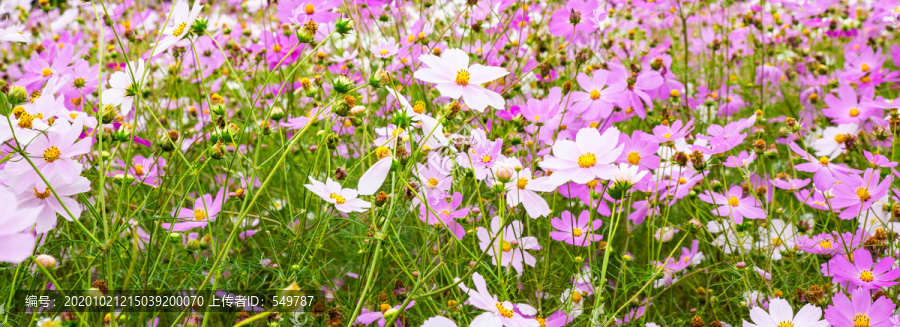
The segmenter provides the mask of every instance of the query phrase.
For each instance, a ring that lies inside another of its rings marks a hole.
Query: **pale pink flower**
[[[436,84],[435,87],[443,96],[455,99],[462,97],[466,105],[470,108],[480,112],[489,106],[498,109],[504,109],[505,101],[499,93],[484,88],[481,84],[496,80],[507,75],[508,71],[500,67],[484,66],[479,64],[469,65],[469,58],[467,53],[458,49],[448,49],[439,57],[429,54],[423,54],[419,58],[428,68],[420,68],[414,73],[414,77],[425,82]]]
[[[567,140],[559,140],[552,147],[553,155],[545,157],[539,165],[546,170],[554,172],[549,177],[552,184],[558,186],[570,181],[580,184],[584,184],[596,178],[607,180],[612,179],[617,170],[614,163],[624,149],[624,145],[618,145],[620,131],[614,127],[606,130],[602,135],[596,128],[584,128],[578,131],[575,141]]]

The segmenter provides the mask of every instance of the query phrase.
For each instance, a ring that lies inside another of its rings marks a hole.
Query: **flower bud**
[[[332,81],[332,86],[335,91],[339,93],[346,93],[353,87],[353,83],[347,76],[341,75]]]
[[[314,41],[314,37],[318,29],[317,23],[313,20],[309,20],[303,25],[297,33],[297,36],[300,43],[311,43]]]
[[[335,32],[342,35],[347,35],[355,28],[353,20],[349,19],[339,18],[335,25]]]
[[[42,254],[35,257],[35,261],[41,266],[44,268],[49,269],[55,268],[57,265],[57,260],[52,256],[46,254]]]
[[[272,110],[270,114],[270,118],[276,121],[279,121],[285,117],[285,114],[284,109],[279,106],[275,106]]]
[[[28,92],[24,87],[20,86],[15,86],[15,85],[10,88],[8,95],[9,101],[14,104],[22,103],[26,101],[28,97]]]
[[[118,115],[118,111],[115,106],[109,104],[105,104],[103,108],[102,113],[102,123],[104,124],[108,124],[112,122],[116,117]]]
[[[571,24],[576,25],[576,24],[580,23],[582,17],[580,12],[576,10],[572,9],[570,12],[569,21]]]

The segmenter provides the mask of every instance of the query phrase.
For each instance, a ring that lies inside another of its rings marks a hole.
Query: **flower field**
[[[224,0],[0,0],[0,301],[0,326],[309,326],[538,327],[591,326],[900,327],[900,171],[900,3],[896,0]]]

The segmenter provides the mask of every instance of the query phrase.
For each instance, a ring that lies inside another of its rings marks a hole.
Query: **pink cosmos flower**
[[[624,133],[620,134],[620,142],[624,147],[622,153],[616,161],[621,164],[626,163],[647,170],[654,170],[659,168],[660,163],[660,159],[656,154],[660,148],[658,142],[646,141],[645,137],[647,134],[641,131],[635,131],[631,137]]]
[[[710,191],[706,194],[699,194],[699,198],[703,201],[712,204],[720,206],[712,210],[713,213],[719,216],[732,218],[736,224],[741,224],[744,218],[757,219],[761,219],[766,218],[766,212],[759,207],[759,203],[757,199],[751,196],[743,197],[743,191],[739,185],[735,185],[728,189],[725,194],[720,194]]]
[[[552,239],[577,246],[589,246],[594,242],[602,240],[602,235],[591,233],[601,228],[602,222],[600,219],[590,221],[590,210],[583,210],[576,219],[573,214],[567,210],[562,212],[560,218],[555,218],[551,220],[551,225],[558,231],[551,231],[550,236]]]
[[[810,183],[811,179],[792,179],[788,180],[782,179],[774,179],[770,181],[772,185],[780,189],[789,190],[798,190],[804,187]]]
[[[830,163],[829,157],[821,157],[817,160],[795,143],[793,142],[788,146],[796,153],[809,162],[796,165],[795,169],[799,171],[814,173],[813,182],[817,189],[824,191],[831,190],[835,184],[836,177],[845,177],[849,174],[855,174],[860,172],[835,163]]]
[[[342,1],[332,0],[285,0],[279,2],[276,11],[276,17],[284,24],[292,24],[301,25],[308,21],[313,21],[320,24],[334,22],[339,16],[339,14],[331,10],[341,5]]]
[[[419,219],[432,226],[445,228],[453,234],[458,239],[463,239],[466,233],[464,227],[456,221],[456,219],[463,218],[469,214],[470,210],[466,207],[460,208],[462,201],[462,196],[460,192],[456,192],[451,196],[446,197],[442,196],[436,197],[429,197],[427,200],[427,205],[423,203],[419,205]]]
[[[832,299],[833,304],[826,309],[824,316],[828,323],[836,327],[853,327],[858,326],[881,327],[893,327],[894,325],[891,320],[896,305],[887,297],[880,297],[873,302],[870,290],[863,288],[858,288],[852,292],[852,301],[844,292],[838,292]]]
[[[627,79],[627,85],[619,95],[617,103],[619,107],[626,108],[626,113],[631,109],[640,119],[645,119],[647,111],[652,111],[653,107],[653,102],[650,93],[652,93],[661,86],[664,80],[661,74],[656,71],[650,70],[648,71],[642,71],[635,77]],[[620,63],[608,64],[612,70],[619,70],[618,74],[622,75],[631,76]]]
[[[422,327],[457,327],[457,324],[451,320],[445,317],[441,316],[435,316],[425,320],[421,326]]]
[[[382,303],[379,311],[371,311],[367,308],[363,308],[360,315],[357,318],[356,323],[365,325],[369,325],[377,320],[378,326],[383,327],[387,322],[384,317],[389,312],[393,311],[395,312],[399,310],[401,305],[399,304],[392,307],[386,303]],[[415,305],[415,301],[410,301],[406,307],[407,310]],[[396,326],[403,327],[402,320],[398,318],[396,322]]]
[[[555,87],[550,90],[548,95],[546,98],[538,100],[533,98],[529,99],[523,107],[520,107],[522,116],[529,121],[536,124],[543,124],[554,118],[561,111],[560,102],[562,98],[561,90],[559,87]]]
[[[559,140],[552,147],[553,155],[545,157],[539,164],[544,169],[553,171],[549,181],[555,185],[561,185],[569,181],[573,181],[579,184],[584,184],[596,178],[607,180],[612,179],[616,171],[616,166],[612,164],[621,154],[624,146],[618,144],[620,132],[616,127],[608,128],[602,135],[596,128],[583,128],[577,133],[575,141],[567,140]]]
[[[494,295],[489,292],[486,285],[486,281],[480,273],[476,272],[471,276],[475,287],[474,289],[469,288],[462,283],[457,284],[469,296],[467,302],[476,308],[487,311],[477,316],[471,323],[470,326],[485,327],[538,327],[539,323],[535,320],[527,319],[515,312],[514,304],[508,301],[501,301]],[[456,277],[456,282],[460,279]]]
[[[683,138],[689,134],[693,129],[693,120],[691,120],[685,125],[681,120],[677,120],[670,125],[658,125],[653,128],[653,135],[647,134],[643,136],[644,140],[654,142],[660,143],[673,142]]]
[[[900,283],[896,281],[900,275],[900,268],[894,268],[895,258],[888,256],[884,257],[873,265],[873,259],[871,253],[863,248],[855,250],[852,254],[853,262],[851,262],[843,255],[836,255],[828,262],[827,271],[823,265],[823,274],[827,276],[831,274],[835,283],[840,283],[849,282],[857,287],[868,290],[886,288]]]
[[[723,161],[723,165],[727,167],[738,168],[745,168],[756,159],[756,153],[747,153],[747,151],[742,151],[736,156],[729,156]]]
[[[378,42],[373,44],[370,48],[372,55],[373,56],[380,59],[387,59],[392,57],[396,55],[399,50],[399,46],[393,37],[388,39],[383,39]]]
[[[871,116],[878,113],[876,110],[877,106],[870,100],[866,100],[866,97],[860,100],[856,91],[849,84],[844,84],[837,89],[837,93],[840,98],[830,93],[825,96],[824,102],[827,104],[828,108],[821,110],[826,117],[832,118],[833,123],[842,124],[855,124],[860,125]]]
[[[216,219],[226,201],[227,189],[223,186],[216,195],[215,199],[209,194],[205,194],[194,201],[193,209],[183,208],[177,209],[173,211],[172,216],[177,219],[175,223],[162,223],[161,225],[164,229],[176,232],[183,232],[198,227],[203,228]]]
[[[768,307],[768,312],[759,306],[752,307],[749,314],[752,323],[745,320],[743,322],[743,327],[778,327],[783,326],[806,327],[829,327],[829,321],[822,320],[822,309],[810,304],[804,305],[795,315],[791,306],[788,301],[780,298],[776,298],[771,300]]]
[[[158,186],[159,177],[163,175],[166,162],[165,158],[159,158],[152,156],[149,158],[138,155],[133,157],[129,165],[129,170],[127,174],[134,177],[135,181],[131,185],[144,184],[154,187]],[[121,174],[126,174],[126,172],[121,170],[110,172],[110,176],[115,176]],[[117,165],[124,168],[126,165],[123,161],[119,161]]]
[[[594,121],[608,118],[612,113],[614,105],[618,98],[620,93],[624,90],[627,84],[622,82],[611,84],[608,80],[610,72],[602,69],[594,70],[591,77],[581,72],[576,79],[579,85],[584,91],[572,91],[570,100],[575,102],[571,106],[571,110],[576,113],[580,113],[584,119]]]
[[[713,124],[708,127],[706,131],[708,135],[698,135],[696,138],[709,141],[708,147],[699,147],[705,154],[715,154],[724,153],[740,145],[745,139],[747,135],[743,130],[752,127],[756,120],[755,114],[748,117],[722,126]]]
[[[34,167],[28,161],[23,159],[9,162],[0,174],[6,183],[18,192],[22,192],[28,189],[40,186],[43,182],[40,176],[42,175],[49,180],[56,180],[62,183],[73,183],[81,173],[82,165],[76,158],[90,152],[91,139],[79,139],[82,132],[82,127],[80,123],[72,124],[62,121],[57,121],[47,133],[37,136],[26,145],[25,152],[30,157]]]
[[[498,255],[500,256],[499,261],[499,266],[508,267],[512,266],[520,275],[523,270],[523,263],[532,266],[536,264],[536,259],[529,253],[525,250],[540,250],[541,248],[536,237],[523,236],[522,231],[523,229],[521,221],[513,221],[502,230],[502,235],[496,237],[492,244],[491,240],[499,233],[501,233],[500,218],[496,216],[490,221],[490,233],[485,227],[478,227],[476,233],[479,240],[479,245],[482,250],[487,252],[492,258],[492,264],[498,265]]]
[[[19,263],[27,259],[31,255],[36,242],[36,238],[29,230],[34,223],[35,219],[26,219],[29,217],[36,217],[38,208],[33,208],[29,209],[19,208],[18,200],[12,190],[4,186],[0,185],[0,203],[4,203],[4,212],[10,214],[0,215],[0,254],[0,262]]]
[[[70,221],[75,219],[79,219],[82,209],[78,202],[72,197],[78,194],[91,191],[90,181],[86,178],[77,175],[73,182],[66,182],[57,177],[53,177],[46,179],[53,188],[52,190],[41,180],[36,181],[31,190],[27,189],[17,194],[20,208],[37,210],[37,214],[34,217],[35,226],[34,231],[39,234],[47,232],[56,225],[57,218],[57,214]],[[59,200],[54,196],[53,191],[58,195]],[[71,217],[68,212],[72,213]]]
[[[888,192],[891,182],[891,176],[889,176],[879,183],[879,172],[869,167],[861,178],[857,175],[850,175],[840,183],[835,185],[833,189],[834,198],[831,201],[832,207],[836,209],[845,208],[840,214],[840,218],[845,220],[851,219],[864,212],[877,200],[885,196]]]
[[[504,109],[505,101],[499,93],[486,89],[480,85],[499,79],[507,75],[508,71],[500,67],[486,66],[478,64],[470,65],[468,54],[458,49],[448,49],[439,57],[429,54],[423,54],[419,58],[428,68],[420,68],[414,73],[414,77],[425,82],[436,84],[435,88],[444,96],[454,99],[462,98],[468,107],[479,112],[490,106],[497,109]]]

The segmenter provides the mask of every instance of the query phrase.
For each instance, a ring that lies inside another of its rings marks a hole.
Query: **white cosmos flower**
[[[196,1],[189,10],[187,2],[183,0],[175,3],[169,18],[168,24],[161,32],[161,36],[157,44],[155,44],[151,53],[147,58],[152,58],[164,52],[181,41],[189,34],[191,27],[196,20],[203,6]]]
[[[142,88],[142,78],[145,68],[145,64],[143,60],[139,60],[136,62],[130,62],[124,69],[124,71],[118,71],[112,74],[109,79],[110,89],[104,90],[101,95],[104,104],[119,105],[123,116],[127,116],[132,109],[135,98]]]

